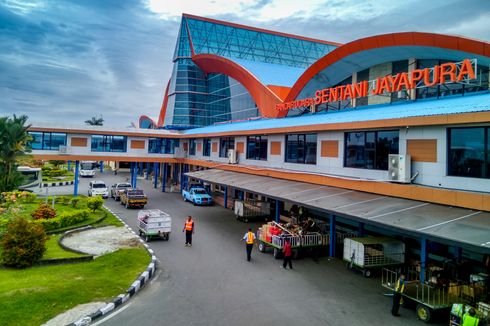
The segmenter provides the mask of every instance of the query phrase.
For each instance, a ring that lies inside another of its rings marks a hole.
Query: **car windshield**
[[[93,170],[94,168],[93,164],[91,163],[82,163],[81,165],[81,169],[84,170]]]
[[[106,188],[106,185],[103,183],[96,183],[92,185],[92,188]]]
[[[201,189],[198,189],[194,190],[195,194],[198,194],[202,195],[207,194],[205,190]]]
[[[117,185],[117,188],[130,188],[131,186],[131,184],[121,184]]]

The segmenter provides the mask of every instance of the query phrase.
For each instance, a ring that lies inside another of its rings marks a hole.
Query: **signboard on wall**
[[[401,91],[452,83],[458,83],[467,84],[476,79],[477,73],[477,59],[466,59],[459,62],[449,62],[438,65],[431,68],[415,69],[409,72],[402,72],[392,76],[390,75],[379,77],[373,80],[365,81],[316,90],[314,97],[276,104],[276,110],[283,111],[287,111],[295,108],[313,106],[321,104],[347,100],[369,96],[382,95]]]

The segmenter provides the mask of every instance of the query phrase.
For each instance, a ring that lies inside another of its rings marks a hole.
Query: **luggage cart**
[[[234,210],[236,219],[247,223],[252,220],[261,219],[266,221],[270,216],[270,203],[262,201],[258,202],[254,201],[247,201],[235,200],[234,205]]]
[[[364,237],[360,238],[344,238],[343,258],[348,269],[356,270],[360,270],[365,277],[370,277],[373,270],[388,266],[399,265],[404,264],[405,256],[405,246],[403,242],[389,238]]]
[[[140,210],[138,213],[138,223],[139,235],[144,237],[145,241],[148,242],[153,238],[158,237],[168,241],[171,231],[171,218],[168,214],[157,209],[151,210]]]

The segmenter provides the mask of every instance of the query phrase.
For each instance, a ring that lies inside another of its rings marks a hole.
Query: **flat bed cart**
[[[454,303],[461,303],[464,301],[460,296],[462,285],[437,286],[429,284],[423,283],[417,280],[413,281],[408,280],[405,285],[403,293],[401,294],[405,301],[411,301],[416,303],[416,314],[418,319],[427,323],[431,321],[434,315],[434,314],[444,312],[448,313]],[[399,275],[396,271],[384,268],[382,272],[382,286],[390,290],[394,291]]]
[[[400,265],[404,264],[405,254],[405,246],[403,242],[391,238],[375,237],[364,237],[360,238],[344,238],[343,258],[346,263],[347,268],[360,270],[366,278],[371,275],[372,270],[379,269],[384,267]]]
[[[259,219],[263,219],[267,221],[267,218],[270,217],[270,202],[257,202],[236,200],[234,203],[234,210],[236,219],[247,223],[252,220]]]
[[[329,237],[320,233],[314,233],[303,235],[292,234],[290,231],[284,228],[279,224],[275,222],[271,222],[265,225],[257,230],[257,240],[258,250],[263,253],[267,251],[267,247],[273,247],[273,254],[274,258],[279,259],[282,257],[282,251],[285,241],[289,240],[291,246],[293,258],[298,258],[300,250],[317,247],[326,246],[329,241]],[[280,229],[283,234],[279,235],[270,235],[267,229],[268,225]]]
[[[171,218],[168,214],[157,209],[151,210],[140,210],[138,213],[138,223],[139,235],[144,237],[145,241],[148,242],[152,239],[156,237],[161,238],[164,240],[168,241],[171,231]]]

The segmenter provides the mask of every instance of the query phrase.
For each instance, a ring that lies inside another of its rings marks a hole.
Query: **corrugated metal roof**
[[[356,122],[413,117],[477,112],[486,111],[490,111],[490,93],[486,93],[446,98],[435,100],[422,100],[412,101],[408,103],[374,106],[366,106],[352,109],[305,115],[299,117],[295,117],[272,119],[262,119],[253,121],[232,123],[228,123],[187,130],[184,134],[188,135],[206,133],[213,133],[254,130],[280,128],[335,123]]]
[[[490,252],[490,213],[467,209],[447,206],[400,198],[386,196],[334,187],[287,180],[216,169],[185,173],[189,176],[207,182],[225,185],[308,207],[373,225],[391,229],[403,233],[436,240],[442,243],[463,246],[469,246],[481,252]]]

